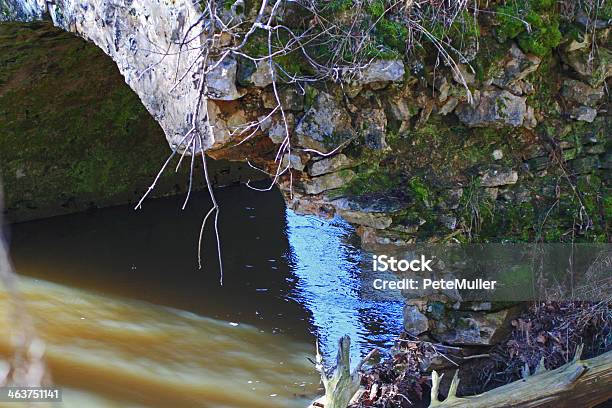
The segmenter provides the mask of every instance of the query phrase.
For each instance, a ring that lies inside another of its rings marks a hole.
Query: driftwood
[[[319,352],[317,344],[317,355],[316,368],[320,372],[323,385],[325,389],[325,395],[313,402],[310,406],[312,408],[346,408],[356,397],[360,388],[361,376],[360,371],[364,363],[372,357],[377,351],[377,349],[373,350],[357,364],[356,368],[351,373],[350,366],[350,337],[345,335],[339,341],[336,366],[330,376],[327,374],[323,366],[322,357]]]
[[[606,353],[588,360],[580,360],[582,347],[579,347],[573,360],[567,364],[554,370],[545,370],[542,360],[533,375],[529,375],[529,370],[524,370],[524,379],[500,387],[478,395],[466,397],[457,397],[456,394],[459,383],[458,371],[456,371],[449,390],[447,398],[443,401],[438,400],[438,394],[441,378],[436,371],[432,372],[431,408],[490,408],[513,407],[529,408],[538,407],[571,408],[579,407],[589,408],[604,402],[612,398],[612,350]]]

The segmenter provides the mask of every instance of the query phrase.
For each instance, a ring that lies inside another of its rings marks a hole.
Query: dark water
[[[124,206],[12,225],[10,231],[12,256],[17,270],[23,275],[60,284],[65,287],[85,289],[106,296],[113,296],[171,308],[224,322],[229,325],[253,325],[261,333],[275,336],[289,347],[297,343],[314,352],[314,342],[317,337],[325,354],[334,354],[338,337],[348,333],[354,341],[353,357],[364,354],[374,346],[387,345],[399,331],[401,324],[401,302],[378,302],[365,295],[364,276],[370,256],[359,249],[358,239],[350,226],[339,219],[328,221],[297,215],[286,209],[278,191],[261,193],[242,186],[221,189],[216,192],[221,206],[220,225],[225,282],[220,286],[215,241],[212,227],[207,228],[204,240],[204,268],[197,268],[197,238],[202,217],[209,208],[207,193],[194,194],[186,209],[180,210],[184,197],[175,197],[147,201],[139,212]]]

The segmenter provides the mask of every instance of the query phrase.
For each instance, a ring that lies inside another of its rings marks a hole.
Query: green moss
[[[612,220],[612,195],[608,195],[602,198],[602,202],[603,212],[606,218],[606,221],[611,222]]]
[[[367,11],[375,22],[375,34],[379,42],[385,49],[403,53],[406,47],[408,36],[408,29],[404,23],[390,19],[386,12],[388,6],[384,0],[374,0],[367,5]],[[384,48],[381,52],[385,52]]]
[[[464,10],[455,17],[450,25],[446,24],[446,21],[442,21],[434,18],[423,22],[426,26],[429,33],[438,40],[445,43],[449,43],[455,48],[460,50],[472,40],[477,40],[480,36],[480,27],[478,21],[470,11]]]
[[[347,185],[343,188],[344,194],[355,195],[361,195],[367,193],[386,191],[396,188],[400,184],[398,177],[388,173],[385,169],[376,164],[377,165],[361,166],[357,169],[357,176]]]
[[[306,87],[305,85],[305,91],[304,100],[305,110],[308,110],[313,104],[318,94],[318,90],[312,86],[307,85]]]
[[[273,57],[273,61],[279,69],[278,74],[281,80],[286,80],[291,79],[295,76],[311,75],[315,73],[301,51],[287,46],[290,39],[288,35],[284,32],[274,36],[272,40],[272,54],[281,50],[289,50],[285,53],[279,53]],[[243,49],[246,54],[254,58],[261,58],[270,55],[267,30],[257,29],[249,38]]]
[[[223,9],[226,10],[231,10],[231,6],[233,5],[233,1],[231,0],[221,0],[221,4]],[[205,3],[201,2],[200,3],[200,8],[203,12],[205,8]]]
[[[336,12],[340,12],[348,10],[353,6],[353,0],[332,0],[327,4],[326,8],[330,11],[335,13]]]
[[[532,53],[539,56],[545,56],[549,54],[551,50],[557,47],[561,40],[561,34],[559,30],[559,25],[558,21],[552,21],[547,24],[543,24],[538,29],[531,33],[527,33],[525,32],[518,36],[518,40],[519,46],[526,52]]]
[[[483,234],[483,226],[489,226],[494,215],[494,204],[489,194],[481,187],[477,178],[472,178],[462,194],[459,207],[460,209],[461,222],[467,241],[471,241],[478,242],[488,235],[485,231]]]
[[[398,50],[390,48],[373,43],[368,43],[365,48],[364,52],[364,56],[368,58],[380,59],[385,60],[398,59],[402,58],[402,52]]]
[[[601,8],[599,9],[598,16],[599,19],[606,20],[612,19],[612,2],[608,1],[604,1]]]
[[[483,81],[487,78],[494,76],[494,70],[498,70],[498,62],[504,59],[507,55],[508,48],[505,44],[501,44],[491,36],[487,36],[483,36],[479,38],[479,51],[476,55],[476,59],[472,64],[475,70],[476,77],[479,81]],[[464,87],[459,89],[465,92]]]
[[[515,265],[516,260],[508,260],[507,265],[514,265],[508,269],[504,269],[495,275],[498,281],[507,283],[496,289],[496,299],[513,299],[519,293],[526,298],[531,295],[535,297],[533,284],[534,272],[532,265]]]
[[[544,11],[549,10],[553,8],[557,2],[556,0],[531,0],[530,3],[533,8],[538,11]]]
[[[254,58],[259,58],[268,55],[268,39],[267,32],[262,29],[256,29],[251,35],[246,43],[243,48],[243,52]]]
[[[376,33],[382,43],[386,44],[392,49],[399,51],[403,51],[406,46],[408,31],[407,27],[401,23],[384,18],[382,18],[376,26]]]
[[[497,203],[491,218],[484,218],[476,240],[487,241],[554,242],[600,242],[606,240],[606,232],[609,226],[605,213],[606,195],[601,179],[593,174],[579,177],[575,184],[570,184],[568,180],[553,174],[529,182],[523,182],[523,187],[515,186],[516,190],[529,186],[529,196],[534,198],[527,202],[517,203]],[[550,168],[549,172],[554,172],[554,168]],[[583,228],[578,227],[582,224]]]
[[[496,12],[498,21],[500,25],[497,31],[498,35],[503,39],[516,39],[523,51],[542,56],[548,55],[550,51],[559,45],[562,36],[559,27],[559,16],[553,7],[551,1],[537,0],[523,0],[510,2],[497,8]]]
[[[550,55],[542,59],[539,69],[531,74],[528,78],[529,82],[533,84],[537,91],[527,97],[527,104],[536,110],[546,115],[549,120],[560,117],[561,113],[557,108],[558,104],[557,102],[559,89],[559,73],[557,68],[555,59]]]
[[[422,202],[429,206],[430,192],[428,188],[422,181],[419,177],[415,177],[410,180],[409,185],[412,192],[415,197]]]
[[[505,39],[513,39],[515,38],[526,29],[525,24],[522,20],[518,12],[517,7],[513,4],[507,4],[497,8],[496,12],[498,21],[500,24],[498,31],[498,35]]]

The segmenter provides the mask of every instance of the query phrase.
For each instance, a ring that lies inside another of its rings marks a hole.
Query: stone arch
[[[98,47],[56,27],[46,20],[28,23],[0,23],[0,43],[2,50],[0,57],[0,172],[4,186],[7,218],[12,222],[72,212],[90,208],[137,201],[153,179],[170,152],[161,127],[151,116],[139,98],[126,84],[116,65]],[[211,160],[210,168],[214,186],[225,185],[261,176],[245,164]],[[162,175],[154,194],[163,195],[185,192],[189,167],[184,165],[177,174],[173,168]],[[196,180],[198,189],[204,187],[198,174]]]
[[[133,89],[149,112],[160,125],[170,146],[177,146],[187,131],[190,117],[199,99],[197,85],[187,77],[179,81],[180,67],[189,67],[196,61],[201,46],[199,37],[193,28],[201,15],[198,2],[166,2],[159,0],[149,0],[133,2],[120,2],[105,0],[94,0],[84,3],[74,0],[60,0],[53,2],[42,0],[1,0],[0,5],[0,21],[24,21],[51,20],[55,26],[78,35],[96,45],[115,62],[126,83]],[[175,44],[189,34],[191,50],[179,49]],[[217,144],[206,132],[201,132],[205,139],[205,149],[213,147]]]

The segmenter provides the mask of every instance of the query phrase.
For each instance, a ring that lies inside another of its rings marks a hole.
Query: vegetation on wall
[[[524,0],[522,1],[513,1],[498,7],[496,11],[498,20],[500,24],[498,33],[502,39],[516,39],[520,47],[526,52],[532,53],[539,56],[546,56],[553,49],[559,45],[561,38],[561,33],[559,29],[559,13],[555,9],[556,1],[550,0]]]

